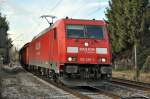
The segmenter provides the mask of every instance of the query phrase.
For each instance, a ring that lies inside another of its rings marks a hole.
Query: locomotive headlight
[[[72,61],[72,57],[68,57],[68,61]]]
[[[85,47],[88,47],[89,45],[86,41],[84,44]]]
[[[103,63],[107,62],[107,58],[100,58],[99,57],[98,62]]]
[[[66,59],[70,62],[74,62],[78,59],[75,57],[69,57]]]
[[[101,61],[102,62],[106,62],[106,58],[102,58]]]

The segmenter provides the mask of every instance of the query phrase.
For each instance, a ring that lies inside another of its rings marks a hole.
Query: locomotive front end
[[[107,80],[111,78],[112,73],[111,60],[111,56],[109,47],[109,43],[106,28],[104,22],[96,21],[90,20],[92,21],[84,22],[76,22],[75,24],[71,23],[66,24],[65,28],[66,34],[66,62],[64,68],[64,72],[66,76],[66,78],[71,79],[76,79],[86,81],[98,81]]]

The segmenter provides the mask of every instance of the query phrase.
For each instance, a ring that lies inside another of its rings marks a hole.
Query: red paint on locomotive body
[[[57,65],[56,69],[58,69],[59,65],[60,64],[64,63],[65,59],[64,61],[65,54],[64,56],[64,41],[62,40],[65,40],[63,36],[64,36],[63,33],[63,27],[60,25],[63,25],[62,21],[57,21],[53,26],[48,28],[40,33],[39,35],[34,38],[30,44],[29,51],[30,58],[29,63],[31,65],[39,65],[40,67],[51,68],[51,64],[53,64]]]
[[[104,35],[103,39],[90,39],[86,38],[82,39],[76,39],[72,38],[66,39],[66,47],[77,47],[78,49],[78,53],[72,54],[74,53],[66,53],[66,54],[68,57],[74,55],[72,56],[77,57],[77,61],[73,62],[75,63],[82,64],[111,64],[110,60],[111,56],[110,52],[108,36],[107,34],[108,34],[105,25],[106,27],[106,23],[104,21],[88,20],[73,20],[69,19],[71,20],[65,20],[65,24],[68,25],[66,24],[81,25],[88,25],[101,26],[103,27],[103,31]],[[107,52],[109,53],[103,54],[97,54],[96,52],[96,48],[107,48]],[[99,59],[100,58],[106,58],[107,61],[102,63],[103,62],[98,61]],[[88,43],[88,46],[85,46],[85,43]]]
[[[28,52],[28,58],[26,57],[29,61],[25,64],[27,64],[31,66],[36,66],[53,70],[57,73],[60,73],[60,71],[64,71],[68,73],[68,74],[72,73],[74,74],[81,71],[87,72],[87,68],[89,73],[93,73],[99,72],[98,76],[96,77],[100,77],[101,73],[106,74],[108,73],[109,78],[111,74],[111,54],[110,52],[108,34],[106,28],[106,24],[104,21],[98,20],[90,20],[70,19],[62,19],[57,21],[50,27],[41,32],[40,34],[33,38],[28,47],[29,51]],[[84,66],[88,66],[84,68],[83,69]],[[90,68],[95,68],[93,69]],[[95,70],[97,69],[98,71]],[[93,74],[96,75],[98,74]]]
[[[41,33],[40,36],[35,37],[31,42],[29,48],[29,53],[30,57],[29,61],[30,65],[33,65],[39,62],[44,64],[48,64],[49,62],[53,62],[59,65],[63,65],[66,63],[86,64],[111,64],[110,60],[111,56],[110,53],[109,42],[106,28],[106,24],[104,21],[90,20],[86,20],[68,19],[63,19],[58,21],[50,28],[48,28]],[[99,40],[100,39],[94,39],[82,38],[84,39],[68,38],[66,36],[66,25],[91,25],[102,26],[104,35],[103,39]],[[78,49],[78,53],[67,53],[67,47],[77,47]],[[97,54],[96,52],[96,48],[106,48],[107,52],[107,54]],[[74,57],[77,59],[74,61],[68,61],[67,57]],[[102,62],[98,60],[101,58],[106,58],[106,62]],[[88,46],[85,46],[85,43],[88,43]]]

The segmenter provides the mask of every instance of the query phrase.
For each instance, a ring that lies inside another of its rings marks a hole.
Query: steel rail
[[[113,93],[112,93],[108,91],[103,90],[99,88],[91,86],[88,87],[98,90],[98,93],[101,94],[105,95],[114,99],[122,99],[122,97]]]
[[[76,90],[74,90],[65,86],[61,84],[56,83],[45,77],[43,79],[43,76],[40,76],[40,78],[44,80],[57,87],[67,92],[68,92],[73,95],[81,99],[93,99],[87,95],[89,94],[87,94],[85,95],[81,93]],[[104,95],[110,97],[114,99],[122,99],[121,96],[117,95],[107,91],[91,86],[88,86],[88,87],[98,90],[98,94]]]
[[[50,83],[57,87],[67,92],[68,92],[73,95],[81,99],[90,99],[92,98],[88,96],[80,93],[80,92],[74,90],[67,87],[63,85],[60,85],[52,82]]]
[[[122,79],[118,78],[112,78],[111,83],[112,83],[125,86],[129,87],[134,88],[145,91],[150,92],[150,84],[146,83],[140,82],[129,80]]]
[[[34,75],[39,77],[41,79],[59,88],[67,92],[68,92],[73,95],[81,99],[93,99],[87,95],[89,94],[87,94],[85,95],[81,93],[76,90],[74,90],[70,88],[69,88],[66,86],[59,83],[57,83],[44,76],[39,75],[34,73],[33,71],[32,74],[34,74]],[[106,91],[103,90],[92,86],[87,86],[90,88],[98,90],[98,94],[104,95],[110,97],[114,99],[122,99],[121,96],[114,94],[110,92]]]
[[[58,88],[59,88],[75,96],[80,99],[90,99],[92,98],[86,95],[82,94],[79,92],[70,88],[68,88],[68,87],[61,84],[59,84],[55,82],[44,76],[38,75],[34,73],[31,74],[35,74],[33,75],[37,76],[41,79],[57,87]]]

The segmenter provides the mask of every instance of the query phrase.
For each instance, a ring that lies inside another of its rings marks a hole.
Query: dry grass
[[[134,71],[126,70],[124,71],[113,71],[113,77],[123,78],[126,79],[133,80],[134,75]],[[140,74],[139,81],[143,82],[150,83],[150,71],[149,73],[145,73],[141,72]]]

